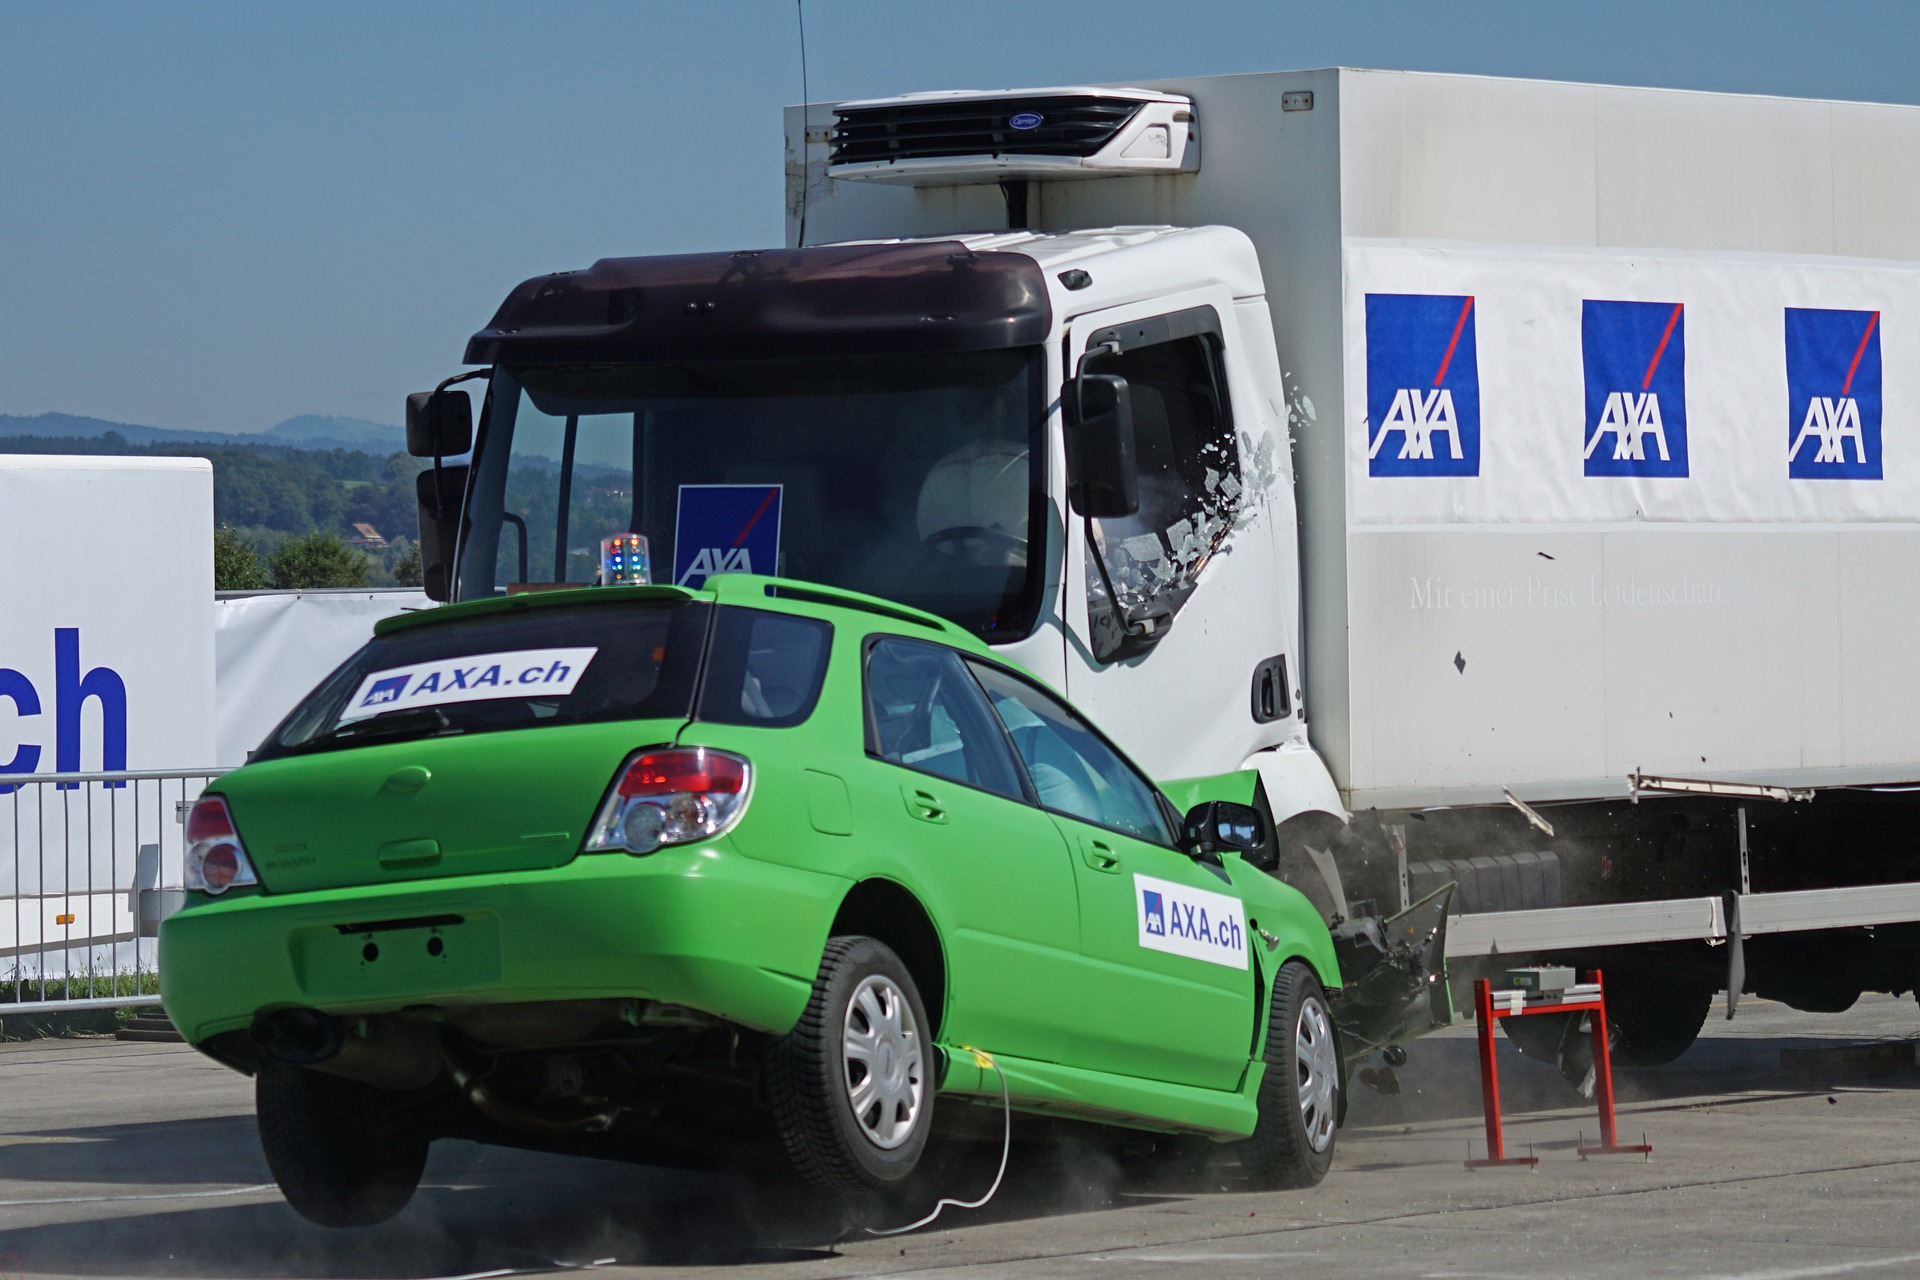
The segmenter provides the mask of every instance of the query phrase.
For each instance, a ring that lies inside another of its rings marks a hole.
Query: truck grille
[[[840,165],[968,155],[1036,155],[1084,157],[1098,153],[1145,104],[1135,99],[1076,95],[1028,98],[962,99],[836,110],[829,164]],[[1010,122],[1021,116],[1039,117],[1039,124],[1018,130]]]

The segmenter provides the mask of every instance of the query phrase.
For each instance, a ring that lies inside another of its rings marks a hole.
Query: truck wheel
[[[1321,985],[1306,965],[1293,960],[1280,968],[1273,985],[1265,1053],[1266,1070],[1257,1097],[1258,1116],[1254,1135],[1237,1145],[1240,1161],[1251,1182],[1263,1189],[1308,1187],[1321,1182],[1332,1163],[1342,1080],[1333,1021]]]
[[[1679,1058],[1696,1040],[1710,1012],[1714,991],[1704,986],[1623,979],[1607,984],[1608,1021],[1616,1037],[1610,1044],[1610,1055],[1615,1064],[1629,1069],[1662,1066]]]
[[[836,1192],[866,1192],[897,1184],[910,1175],[920,1159],[930,1131],[933,1100],[931,1046],[924,1030],[929,1026],[916,985],[904,964],[888,946],[868,936],[830,938],[809,1002],[794,1030],[774,1044],[767,1063],[767,1095],[780,1136],[801,1177],[817,1187]]]
[[[256,1077],[256,1111],[262,1145],[270,1170],[289,1204],[307,1220],[328,1227],[368,1226],[388,1220],[406,1206],[419,1184],[430,1143],[422,1137],[398,1134],[373,1105],[382,1092],[352,1080],[264,1061]]]

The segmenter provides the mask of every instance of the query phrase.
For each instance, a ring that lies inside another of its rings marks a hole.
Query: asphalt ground
[[[0,1045],[0,1278],[144,1276],[410,1278],[551,1273],[585,1267],[620,1275],[798,1278],[881,1275],[1108,1277],[1172,1274],[1469,1277],[1739,1277],[1743,1280],[1920,1275],[1920,1073],[1909,1067],[1876,1076],[1836,1056],[1809,1078],[1783,1074],[1781,1052],[1903,1040],[1920,1033],[1913,1000],[1869,996],[1846,1015],[1806,1015],[1748,999],[1730,1024],[1717,1008],[1700,1043],[1673,1066],[1619,1077],[1621,1140],[1650,1139],[1653,1155],[1579,1159],[1573,1148],[1596,1133],[1595,1115],[1554,1072],[1499,1044],[1509,1150],[1539,1155],[1537,1170],[1466,1170],[1462,1161],[1483,1151],[1473,1028],[1468,1024],[1414,1044],[1396,1097],[1357,1088],[1332,1175],[1307,1192],[1250,1193],[1229,1158],[1184,1168],[1080,1143],[1016,1144],[1005,1185],[985,1210],[949,1210],[931,1227],[899,1237],[870,1236],[842,1205],[771,1180],[759,1182],[443,1142],[436,1144],[421,1193],[402,1216],[381,1228],[342,1233],[309,1226],[286,1206],[272,1186],[254,1134],[250,1083],[180,1047],[87,1039]],[[971,1199],[986,1188],[999,1154],[995,1148],[953,1155],[920,1203],[864,1207],[864,1226],[911,1219],[942,1194]]]

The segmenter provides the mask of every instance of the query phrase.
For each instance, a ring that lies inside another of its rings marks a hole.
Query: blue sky
[[[777,244],[782,236],[780,107],[802,97],[793,0],[594,3],[93,3],[0,3],[0,413],[70,412],[167,427],[249,431],[304,412],[398,420],[403,395],[455,370],[465,341],[519,279],[608,256]],[[941,2],[808,0],[810,96],[823,101],[926,89],[1090,82],[1337,65],[1359,65],[1919,103],[1920,3],[1780,2],[1449,3],[1060,0]]]

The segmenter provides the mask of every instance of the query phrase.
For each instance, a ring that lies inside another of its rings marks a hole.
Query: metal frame
[[[0,1015],[159,1004],[159,995],[139,991],[158,970],[157,947],[145,941],[157,937],[159,919],[178,901],[183,887],[165,873],[168,850],[183,851],[186,807],[222,769],[206,769],[64,773],[0,774],[0,870],[11,871],[11,892],[0,900],[0,981],[11,984],[13,999],[0,1001]],[[130,970],[135,991],[119,995],[119,986]],[[38,998],[18,998],[27,983],[37,984]]]

